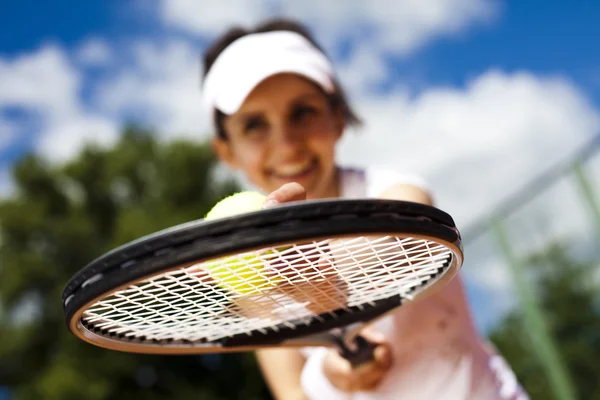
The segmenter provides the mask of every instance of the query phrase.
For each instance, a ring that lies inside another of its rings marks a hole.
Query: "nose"
[[[277,155],[284,159],[288,158],[292,158],[303,152],[304,148],[304,144],[303,135],[296,129],[288,125],[285,125],[280,128],[275,136],[275,151]]]

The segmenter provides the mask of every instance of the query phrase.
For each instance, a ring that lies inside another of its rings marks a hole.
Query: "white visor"
[[[327,92],[333,92],[334,86],[332,78],[333,74],[332,65],[322,52],[314,46],[304,37],[294,32],[284,31],[276,31],[247,35],[233,42],[215,60],[204,80],[202,97],[206,111],[212,113],[215,108],[224,113],[230,115],[238,110],[252,90],[261,82],[271,76],[281,73],[295,73],[312,80]]]

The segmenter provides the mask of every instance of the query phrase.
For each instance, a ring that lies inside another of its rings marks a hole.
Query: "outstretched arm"
[[[299,349],[292,348],[283,348],[279,349],[269,349],[257,351],[257,358],[265,380],[270,389],[273,396],[276,400],[306,400],[308,399],[304,393],[301,384],[300,379],[305,360]]]
[[[387,372],[392,363],[391,348],[380,335],[374,332],[366,331],[365,336],[374,342],[380,343],[375,352],[375,361],[355,369],[334,350],[328,350],[325,357],[304,377],[309,388],[320,396],[332,399],[345,399],[351,391],[368,390],[376,385]],[[274,397],[279,400],[309,399],[303,388],[302,375],[305,359],[299,349],[269,349],[257,351],[257,357],[264,377]],[[295,183],[290,183],[271,193],[267,198],[265,205],[272,206],[291,201],[298,201],[306,199],[306,194],[303,187]]]

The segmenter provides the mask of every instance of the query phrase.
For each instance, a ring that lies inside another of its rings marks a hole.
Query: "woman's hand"
[[[295,182],[291,182],[283,185],[279,188],[268,195],[262,208],[268,208],[273,207],[279,204],[289,202],[306,200],[306,191],[303,186]]]
[[[365,329],[361,333],[365,338],[374,343],[378,344],[374,352],[374,360],[368,363],[353,368],[347,360],[340,356],[336,350],[330,350],[325,359],[323,365],[323,372],[332,385],[340,390],[348,392],[365,391],[375,388],[391,367],[392,363],[392,352],[389,344],[385,342],[385,338],[381,335],[371,329]],[[264,208],[270,208],[288,202],[306,200],[306,191],[299,183],[287,183],[269,194],[264,204]],[[331,309],[338,308],[331,305],[326,306]],[[329,285],[334,284],[331,281]]]
[[[374,389],[380,382],[389,370],[393,363],[392,351],[390,346],[382,335],[369,329],[365,329],[360,334],[373,343],[378,344],[374,352],[374,360],[368,363],[353,368],[349,361],[340,356],[334,348],[329,351],[323,362],[323,372],[333,386],[340,390],[348,392],[367,391]]]
[[[312,313],[316,315],[346,306],[347,302],[347,287],[332,267],[331,261],[324,257],[312,247],[304,245],[296,249],[294,253],[287,250],[285,263],[277,259],[270,263],[272,269],[283,269],[288,278],[294,281],[294,283],[283,282],[276,287],[279,292],[292,298],[297,304],[303,304]],[[268,195],[263,207],[269,208],[289,202],[306,200],[306,191],[300,184],[294,182],[283,185]],[[315,276],[315,270],[321,270],[322,278]],[[302,278],[305,274],[309,274],[313,277],[309,280]]]

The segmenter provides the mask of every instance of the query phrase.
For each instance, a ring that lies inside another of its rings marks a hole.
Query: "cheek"
[[[311,146],[315,152],[324,155],[329,155],[334,153],[337,142],[339,138],[339,135],[331,125],[332,124],[321,124],[318,128],[311,131],[310,135],[308,135]]]
[[[250,174],[254,175],[258,173],[262,170],[264,162],[265,154],[265,150],[259,147],[248,145],[244,145],[246,146],[241,146],[237,154],[237,158],[239,162],[240,167]]]
[[[341,134],[338,124],[333,113],[327,112],[322,115],[317,119],[313,123],[311,129],[312,135],[316,136],[316,139],[324,143],[336,143],[339,138]]]

